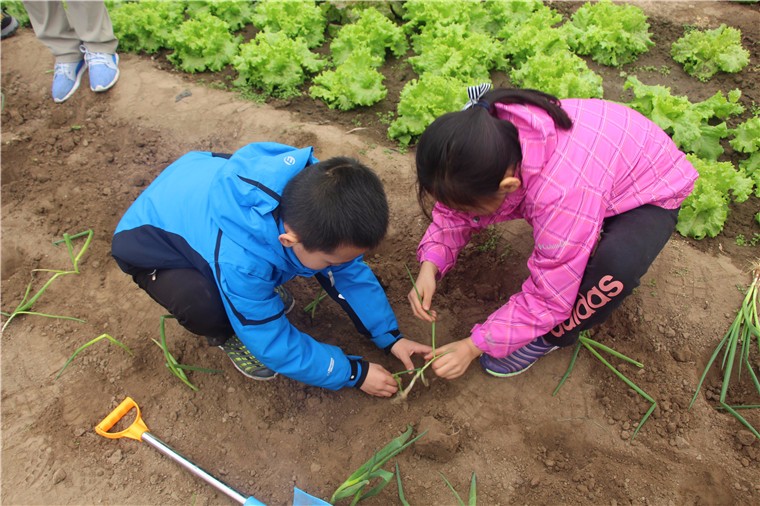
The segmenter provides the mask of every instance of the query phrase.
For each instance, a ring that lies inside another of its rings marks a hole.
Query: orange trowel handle
[[[118,406],[95,427],[95,431],[101,436],[112,439],[116,439],[126,437],[140,441],[143,433],[150,431],[141,418],[140,408],[131,397],[126,397],[124,401]],[[119,432],[107,432],[116,424],[134,407],[136,414],[134,422],[127,428]]]

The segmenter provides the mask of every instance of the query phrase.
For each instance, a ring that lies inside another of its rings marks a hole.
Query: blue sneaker
[[[244,375],[252,379],[260,381],[266,381],[271,380],[278,376],[278,373],[268,368],[257,359],[245,346],[238,337],[233,335],[219,347],[227,354],[236,369]]]
[[[113,87],[119,77],[119,67],[118,69],[119,58],[118,54],[90,52],[83,48],[88,69],[89,75],[90,88],[95,92],[103,92]]]
[[[52,94],[54,102],[61,103],[68,99],[78,88],[85,69],[85,63],[83,59],[78,62],[68,63],[56,63],[54,67],[54,74],[52,86]]]
[[[486,354],[481,355],[480,360],[481,365],[488,374],[498,377],[511,377],[526,371],[541,357],[559,348],[549,343],[541,337],[539,338],[509,355],[503,358],[496,358]]]

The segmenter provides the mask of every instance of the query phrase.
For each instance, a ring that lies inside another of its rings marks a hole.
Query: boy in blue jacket
[[[388,207],[381,181],[372,171],[354,159],[340,157],[318,162],[311,147],[299,149],[276,143],[252,143],[229,156],[208,152],[189,152],[167,167],[129,208],[116,228],[111,252],[122,270],[191,332],[206,337],[211,345],[219,345],[242,373],[255,379],[272,379],[279,373],[301,382],[334,390],[351,385],[373,396],[389,397],[397,391],[397,383],[383,366],[344,353],[338,347],[319,342],[291,325],[285,315],[292,308],[293,299],[281,285],[296,276],[314,276],[325,290],[349,314],[358,331],[371,339],[376,345],[397,357],[406,369],[413,369],[412,355],[429,353],[431,347],[403,338],[382,287],[361,256],[379,244],[388,229]]]

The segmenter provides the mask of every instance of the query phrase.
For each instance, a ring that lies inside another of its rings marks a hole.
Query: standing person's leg
[[[104,2],[100,1],[84,1],[68,0],[68,22],[88,52],[115,54],[119,42],[115,37],[111,20]]]
[[[68,16],[69,22],[77,34],[82,43],[89,74],[90,87],[92,91],[101,92],[108,90],[116,83],[119,77],[119,57],[116,53],[118,42],[114,35],[113,28],[107,9],[103,1],[84,1],[68,0]]]
[[[611,314],[640,283],[640,279],[647,271],[674,231],[679,209],[669,210],[650,205],[645,205],[605,220],[596,250],[587,264],[576,301],[569,318],[546,334],[504,358],[495,358],[485,354],[481,356],[481,364],[488,373],[500,377],[510,377],[525,371],[542,356],[560,347],[573,345],[577,340],[580,332],[606,321]]]
[[[55,58],[54,74],[51,93],[55,102],[60,103],[72,96],[79,86],[85,69],[85,64],[80,49],[80,39],[69,23],[62,1],[24,1],[24,6],[28,14],[33,28],[38,39],[49,48]]]
[[[23,4],[29,16],[31,24],[37,38],[48,47],[55,58],[55,63],[74,63],[82,60],[82,55],[80,49],[81,40],[69,22],[62,1],[31,1],[25,0]]]

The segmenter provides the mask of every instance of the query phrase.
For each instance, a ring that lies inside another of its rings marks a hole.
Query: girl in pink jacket
[[[526,370],[540,357],[558,348],[576,343],[579,333],[606,320],[636,286],[675,229],[680,203],[690,194],[698,174],[664,131],[636,111],[619,104],[597,99],[559,99],[535,90],[497,89],[489,92],[490,84],[468,89],[470,100],[463,111],[445,114],[434,121],[421,136],[416,151],[419,201],[431,196],[435,201],[431,222],[417,250],[421,265],[415,288],[408,297],[415,315],[424,321],[435,321],[436,313],[431,307],[437,281],[454,267],[458,254],[474,233],[496,223],[522,218],[533,227],[534,249],[528,261],[529,277],[507,303],[471,330],[470,337],[437,348],[438,360],[431,366],[438,376],[451,379],[461,376],[475,357],[489,374],[500,377],[514,376]]]

